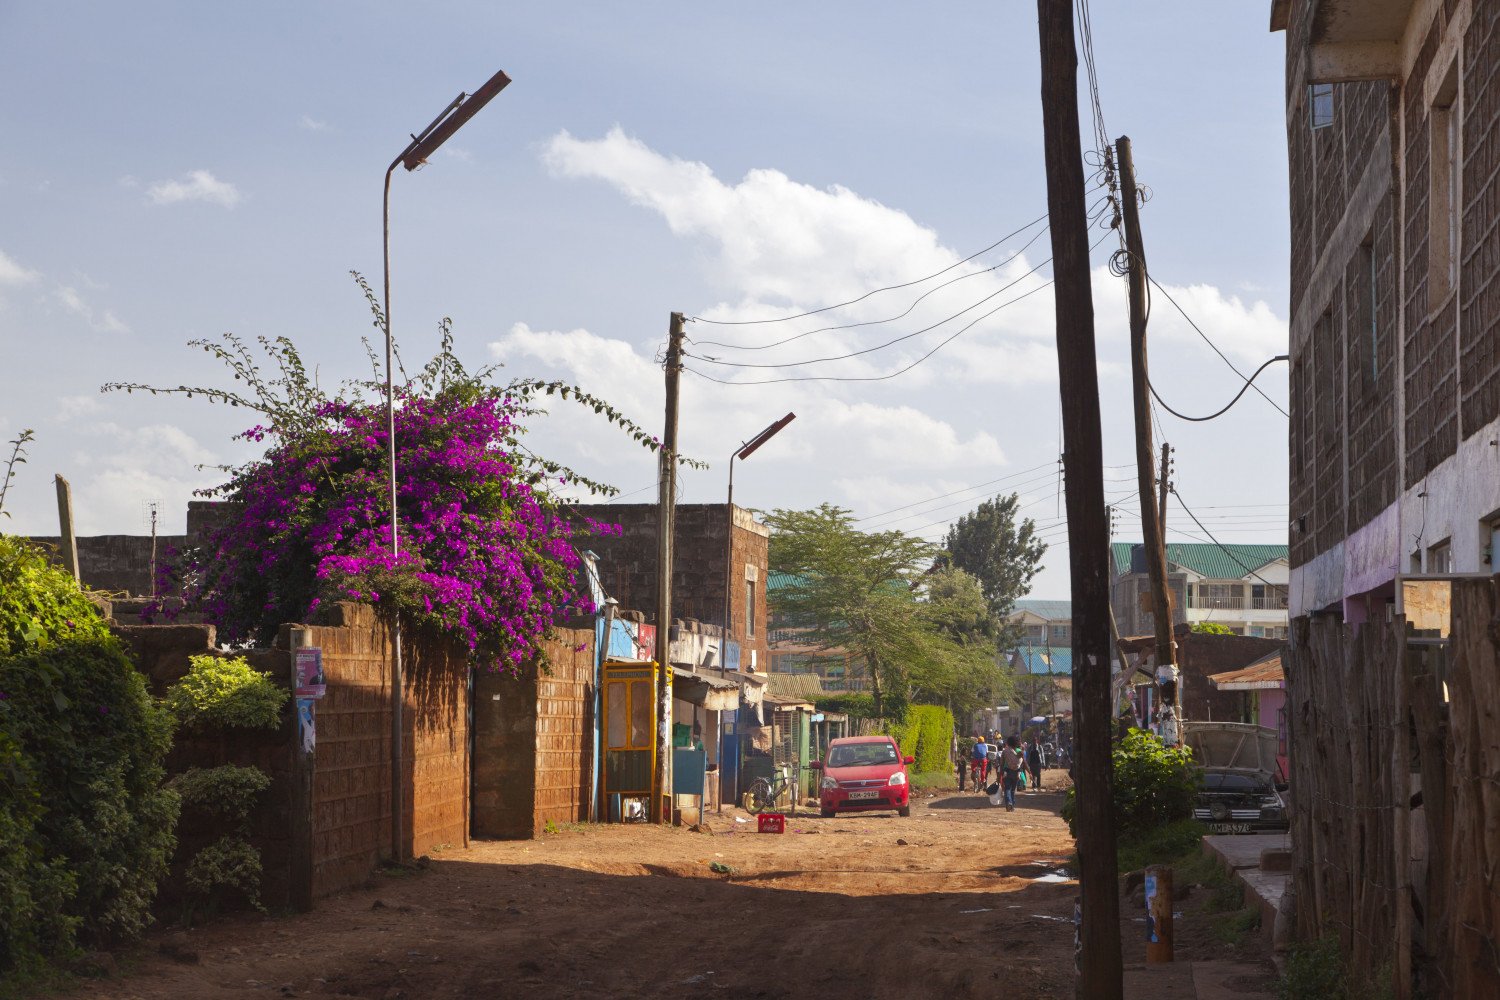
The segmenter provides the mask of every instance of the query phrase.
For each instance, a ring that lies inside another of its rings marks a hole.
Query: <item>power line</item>
[[[1269,586],[1276,586],[1240,561],[1226,546],[1217,539],[1182,500],[1175,487],[1171,487],[1171,492],[1176,495],[1183,509],[1200,529],[1226,556],[1252,576]]]
[[[1249,377],[1236,395],[1222,408],[1207,416],[1193,417],[1183,414],[1173,408],[1163,400],[1153,384],[1148,381],[1148,387],[1153,398],[1168,412],[1182,420],[1193,422],[1206,422],[1221,416],[1237,403],[1240,398],[1252,387],[1257,376],[1271,365],[1281,361],[1289,361],[1289,355],[1278,355],[1265,362]]]
[[[730,380],[717,378],[684,365],[684,370],[704,379],[723,385],[747,386],[809,381],[868,382],[888,380],[897,377],[918,366],[966,331],[995,313],[1051,285],[1053,280],[1049,279],[1040,285],[1008,301],[981,315],[955,332],[909,365],[888,374],[877,376],[790,376],[770,379],[750,380]],[[1107,234],[1090,247],[1091,252],[1107,239]]]
[[[1043,226],[1031,239],[1012,255],[991,267],[967,273],[944,282],[920,295],[901,313],[884,319],[821,327],[768,343],[756,345],[738,345],[715,341],[692,341],[699,347],[715,346],[747,351],[764,350],[784,345],[818,333],[839,331],[881,325],[905,318],[926,298],[951,285],[969,278],[987,274],[1006,266],[1018,258],[1038,239],[1049,230]]]
[[[1148,271],[1146,275],[1147,281],[1163,293],[1188,323],[1225,363],[1234,372],[1278,411],[1284,416],[1290,417],[1287,411],[1268,396],[1257,386],[1253,386],[1253,380],[1246,377],[1195,322],[1169,292]]]
[[[846,360],[886,348],[929,332],[948,323],[1008,290],[1034,274],[1051,261],[1049,257],[1021,275],[989,294],[954,314],[920,329],[878,345],[841,355],[783,363],[746,363],[722,360],[692,353],[686,356],[712,364],[728,367],[763,369],[793,368],[834,361]],[[1007,303],[1019,301],[1024,295]]]
[[[1050,461],[1033,468],[1001,477],[987,482],[966,487],[951,492],[917,501],[885,511],[854,519],[855,523],[880,518],[892,513],[930,502],[943,499],[963,493],[992,486],[1004,481],[1031,474],[1045,468],[1051,467],[1054,463]]]
[[[930,275],[902,283],[875,289],[850,300],[783,317],[752,320],[714,320],[696,316],[689,318],[693,322],[702,322],[707,324],[729,326],[758,325],[790,321],[853,305],[879,293],[913,286],[939,276],[994,249],[1016,235],[1047,219],[1048,214],[1044,214],[985,248]]]

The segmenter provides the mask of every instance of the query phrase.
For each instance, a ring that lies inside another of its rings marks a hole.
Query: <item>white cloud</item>
[[[470,163],[474,162],[474,157],[471,151],[466,148],[446,145],[439,151],[439,155],[443,155],[464,163]]]
[[[56,416],[60,421],[67,422],[81,417],[94,415],[102,411],[102,406],[96,396],[81,395],[61,396],[56,402]]]
[[[75,505],[83,535],[105,530],[140,531],[143,502],[162,499],[167,520],[161,529],[168,533],[179,530],[181,511],[194,490],[222,482],[223,474],[213,469],[199,471],[197,465],[216,465],[222,459],[182,429],[170,423],[127,427],[107,420],[89,428],[90,439],[108,445],[74,457],[77,464],[88,471],[74,479]]]
[[[148,196],[154,204],[163,205],[195,201],[213,203],[231,209],[243,198],[234,184],[220,180],[207,170],[194,170],[181,179],[166,180],[152,184],[148,190]]]
[[[16,287],[33,283],[40,277],[40,273],[25,267],[2,251],[0,251],[0,286],[7,286]]]
[[[84,320],[93,331],[100,333],[121,334],[130,333],[130,328],[109,310],[96,311],[94,307],[84,300],[73,286],[59,285],[53,294],[66,310]]]
[[[299,128],[309,131],[325,131],[328,127],[327,122],[314,119],[308,115],[304,114],[299,119],[298,124]]]

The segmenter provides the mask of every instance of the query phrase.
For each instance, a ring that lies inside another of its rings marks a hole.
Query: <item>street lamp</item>
[[[387,436],[387,465],[390,505],[390,546],[394,564],[399,555],[394,410],[390,289],[390,238],[389,211],[392,174],[399,164],[411,172],[427,161],[439,147],[512,80],[500,70],[473,94],[460,93],[441,114],[418,135],[411,136],[411,142],[390,164],[384,176],[383,226],[385,381]],[[392,861],[404,861],[402,758],[404,680],[399,622],[392,616],[393,650],[392,678],[391,803]]]
[[[737,451],[732,453],[729,463],[728,485],[726,509],[726,572],[723,631],[721,636],[720,651],[721,669],[727,669],[727,652],[732,630],[732,603],[734,590],[733,555],[733,471],[736,458],[743,460],[747,458],[794,419],[796,413],[789,413],[767,427],[752,439],[743,443]],[[724,770],[722,756],[722,729],[721,725],[720,780],[723,781]],[[736,760],[735,779],[737,785],[739,773],[738,764],[739,750],[736,746]],[[722,786],[719,795],[719,809],[722,813],[723,793]],[[738,735],[737,710],[733,736]]]

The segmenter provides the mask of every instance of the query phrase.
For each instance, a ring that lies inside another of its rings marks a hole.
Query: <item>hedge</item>
[[[138,935],[150,919],[149,910],[174,848],[178,798],[162,787],[163,763],[171,743],[172,718],[147,692],[144,680],[114,639],[50,644],[23,655],[0,658],[0,729],[6,744],[3,782],[12,790],[4,821],[0,819],[0,858],[33,857],[49,862],[35,867],[19,909],[31,907],[30,918],[16,917],[17,903],[12,894],[0,954],[17,963],[32,949],[64,955],[78,943],[108,943]]]
[[[894,737],[903,755],[910,755],[916,759],[912,769],[917,772],[945,772],[952,769],[951,750],[955,726],[953,715],[946,707],[928,705],[909,705],[901,722],[887,722],[884,731]]]

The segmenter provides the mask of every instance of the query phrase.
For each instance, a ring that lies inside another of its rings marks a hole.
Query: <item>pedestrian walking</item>
[[[1030,784],[1033,791],[1040,791],[1042,787],[1041,775],[1043,763],[1042,752],[1037,740],[1033,739],[1027,747],[1025,754],[1025,763],[1031,779]]]
[[[971,757],[972,777],[976,788],[984,788],[987,771],[988,760],[991,748],[981,736],[971,751]]]
[[[1015,811],[1015,794],[1022,762],[1021,745],[1019,738],[1013,735],[1001,751],[999,763],[1002,773],[1002,785],[1006,811]]]
[[[965,788],[966,771],[968,764],[968,758],[960,753],[956,762],[958,781],[958,790],[962,792]]]

